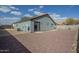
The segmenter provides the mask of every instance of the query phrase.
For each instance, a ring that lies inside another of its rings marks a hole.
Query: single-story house
[[[47,14],[43,14],[43,15],[38,16],[25,19],[22,21],[22,20],[13,24],[14,29],[22,31],[29,32],[42,31],[46,31],[51,30],[56,28],[56,24],[52,18]]]

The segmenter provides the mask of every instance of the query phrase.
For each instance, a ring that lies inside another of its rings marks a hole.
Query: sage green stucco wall
[[[46,31],[51,30],[56,28],[56,24],[55,26],[54,22],[52,22],[52,20],[48,17],[42,17],[44,18],[40,18],[36,20],[34,20],[40,22],[40,31]]]
[[[30,32],[31,30],[31,21],[26,21],[28,22],[25,22],[14,24],[14,28],[16,29],[20,29],[20,31]]]
[[[18,23],[14,24],[14,28],[16,29],[20,29],[21,31],[30,32],[34,32],[34,21],[37,21],[40,22],[40,31],[46,31],[51,30],[56,28],[56,26],[52,20],[48,17],[40,17],[42,18],[34,19],[33,21],[29,21]]]

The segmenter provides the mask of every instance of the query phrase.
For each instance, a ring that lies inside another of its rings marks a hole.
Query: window
[[[52,22],[51,24],[51,28],[53,26]]]
[[[51,25],[53,25],[52,23]]]

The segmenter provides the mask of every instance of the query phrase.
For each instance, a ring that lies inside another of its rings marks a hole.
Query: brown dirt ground
[[[54,31],[42,32],[28,33],[22,32],[18,32],[14,30],[6,30],[10,33],[20,42],[32,52],[37,53],[38,52],[42,53],[40,52],[45,52],[43,53],[47,52],[51,53],[49,52],[60,53],[60,52],[63,53],[61,52],[65,53],[74,52],[72,50],[72,46],[75,38],[76,32],[76,30],[58,30]]]

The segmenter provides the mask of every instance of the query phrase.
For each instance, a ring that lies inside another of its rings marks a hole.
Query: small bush
[[[20,28],[17,28],[17,31],[21,31]]]
[[[68,30],[71,30],[70,26],[69,28],[68,26]]]

